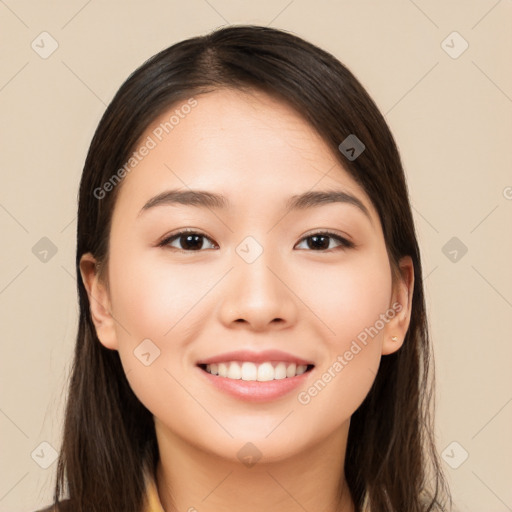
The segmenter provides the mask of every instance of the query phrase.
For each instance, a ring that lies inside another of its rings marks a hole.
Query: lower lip
[[[265,402],[277,399],[289,393],[304,384],[306,380],[314,369],[297,376],[293,377],[269,381],[246,381],[239,379],[231,379],[210,374],[199,367],[197,367],[201,374],[213,385],[218,389],[244,401],[251,402]]]

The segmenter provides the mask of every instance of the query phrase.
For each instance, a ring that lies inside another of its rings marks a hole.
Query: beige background
[[[425,281],[437,366],[437,439],[458,511],[512,511],[512,340],[512,232],[512,75],[512,0],[477,0],[467,1],[417,0],[370,1],[286,0],[251,2],[223,0],[102,1],[78,0],[57,2],[0,0],[0,107],[1,111],[0,192],[1,260],[0,277],[1,345],[0,372],[0,424],[1,434],[0,511],[29,511],[50,502],[56,463],[52,463],[52,448],[59,450],[63,400],[77,324],[77,306],[74,264],[77,188],[88,145],[102,113],[124,79],[148,57],[175,42],[227,23],[255,23],[290,30],[333,53],[354,72],[381,108],[397,140],[406,170],[424,262]],[[45,236],[58,248],[44,263],[34,247]],[[38,36],[46,30],[58,43],[58,49],[45,60],[30,45],[41,51],[51,49],[49,36]],[[469,48],[457,57],[467,41]],[[463,255],[460,243],[469,249]]]

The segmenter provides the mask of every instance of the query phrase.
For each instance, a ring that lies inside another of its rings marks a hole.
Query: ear
[[[85,253],[80,260],[80,270],[83,282],[88,294],[91,315],[96,331],[97,336],[101,343],[107,348],[113,350],[117,350],[118,346],[114,320],[111,311],[111,307],[108,289],[102,279],[100,279],[96,260],[91,253]]]
[[[412,260],[410,256],[404,256],[399,263],[399,277],[393,287],[393,292],[388,317],[390,319],[384,330],[384,338],[382,346],[382,356],[396,352],[402,346],[410,323],[412,308],[412,299],[414,287],[414,268]],[[395,314],[391,317],[393,310]]]

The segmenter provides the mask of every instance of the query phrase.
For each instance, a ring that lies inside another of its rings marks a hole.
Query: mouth
[[[269,349],[264,351],[242,350],[223,353],[197,361],[196,366],[205,383],[212,386],[222,393],[241,401],[257,403],[265,403],[280,399],[289,399],[293,391],[300,387],[305,386],[310,379],[310,374],[315,366],[313,361],[299,357],[289,353],[278,350]]]
[[[265,361],[261,362],[245,361],[227,361],[223,362],[206,364],[199,363],[197,366],[209,375],[235,380],[265,382],[277,380],[290,379],[311,371],[315,366],[312,364],[298,364],[294,362],[278,361]]]

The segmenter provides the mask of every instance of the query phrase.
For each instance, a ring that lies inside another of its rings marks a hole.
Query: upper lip
[[[282,351],[276,350],[267,350],[259,352],[243,350],[228,352],[197,361],[197,365],[202,365],[227,362],[232,361],[244,361],[257,363],[261,363],[269,361],[277,361],[289,363],[295,363],[298,365],[314,365],[313,362],[304,359]]]

